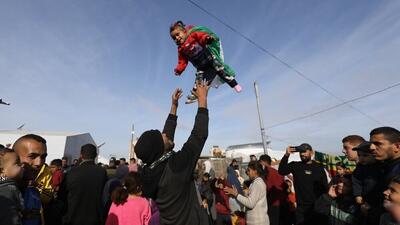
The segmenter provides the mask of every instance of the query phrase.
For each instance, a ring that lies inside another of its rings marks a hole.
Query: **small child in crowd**
[[[331,182],[333,183],[337,183],[338,180],[343,177],[346,173],[346,167],[343,162],[337,162],[336,165],[336,175],[332,177],[332,178]]]
[[[230,87],[235,89],[236,92],[241,92],[242,88],[241,87],[234,78],[236,73],[226,64],[224,62],[223,52],[220,40],[218,36],[206,27],[198,26],[185,26],[182,21],[178,21],[170,27],[170,34],[172,39],[174,40],[178,47],[178,64],[175,69],[175,75],[179,76],[185,69],[189,60],[197,70],[196,75],[196,80],[201,80],[205,79],[208,83],[212,83],[215,87],[221,83],[226,82]],[[192,103],[196,101],[196,97],[192,94],[187,97],[187,104]],[[195,86],[192,91],[193,93],[195,90]],[[214,81],[213,83],[214,78],[219,78]]]
[[[63,178],[62,161],[61,159],[55,159],[51,161],[50,166],[50,170],[52,174],[52,184],[51,184],[55,194],[56,193],[57,193],[59,189],[59,187],[61,183]]]
[[[392,179],[388,189],[384,191],[384,206],[388,211],[388,213],[383,214],[381,217],[379,225],[389,225],[400,224],[400,176],[397,176]]]
[[[123,187],[117,187],[113,192],[111,197],[113,202],[109,211],[108,217],[105,225],[148,225],[150,221],[151,217],[151,211],[150,204],[145,198],[141,197],[142,191],[142,186],[140,180],[139,174],[134,172],[129,172],[125,177],[123,183]]]
[[[16,185],[16,181],[22,177],[22,170],[19,159],[18,155],[12,150],[7,148],[3,148],[0,152],[0,197],[1,201],[0,206],[0,224],[15,225],[22,225],[22,216],[23,208],[24,204],[22,196],[19,190]]]

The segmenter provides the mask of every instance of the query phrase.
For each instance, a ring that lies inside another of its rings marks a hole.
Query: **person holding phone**
[[[311,225],[321,221],[317,219],[318,215],[314,211],[314,203],[322,194],[327,192],[328,188],[328,180],[323,166],[312,160],[314,152],[310,144],[304,143],[299,146],[293,147],[291,146],[287,147],[286,152],[280,162],[278,172],[283,175],[293,174],[295,191],[297,203],[296,214],[296,225],[304,224]],[[289,156],[295,152],[299,152],[301,161],[288,163]]]

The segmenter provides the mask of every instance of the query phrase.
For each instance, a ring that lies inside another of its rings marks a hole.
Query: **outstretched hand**
[[[195,92],[191,92],[197,97],[199,107],[202,107],[207,108],[207,98],[208,92],[211,86],[209,82],[205,80],[198,80],[196,83],[196,90]]]
[[[231,186],[233,187],[231,188],[227,186],[224,188],[224,190],[225,194],[232,195],[230,196],[236,197],[238,194],[238,192],[235,186]]]
[[[182,97],[183,93],[181,88],[178,88],[173,92],[172,97],[172,104],[177,106],[179,102],[179,99]]]

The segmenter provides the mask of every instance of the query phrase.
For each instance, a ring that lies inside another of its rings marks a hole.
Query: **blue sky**
[[[267,55],[225,26],[203,12],[187,1],[124,0],[60,1],[43,0],[31,1],[8,0],[0,2],[0,97],[12,103],[10,107],[0,107],[0,129],[14,129],[24,122],[26,130],[90,132],[97,143],[107,142],[102,149],[102,155],[107,157],[111,154],[119,156],[127,155],[130,137],[130,127],[134,122],[137,134],[152,128],[161,129],[170,107],[170,96],[175,87],[182,87],[186,95],[192,87],[194,76],[193,66],[189,66],[181,77],[174,76],[173,72],[177,59],[176,47],[169,35],[169,25],[179,18],[188,24],[209,26],[222,40],[226,62],[236,70],[238,80],[245,90],[238,95],[226,85],[212,90],[209,95],[210,122],[209,137],[203,152],[207,154],[212,145],[226,147],[230,145],[261,141],[253,82],[259,81],[264,121],[266,127],[332,106],[340,102]],[[383,88],[399,81],[400,35],[400,1],[273,1],[255,0],[250,3],[237,0],[223,1],[202,0],[196,2],[333,93],[346,101]],[[360,134],[367,138],[370,129],[383,125],[400,128],[398,99],[400,88],[394,88],[382,93],[355,102],[351,105],[380,122],[370,120],[346,105],[313,117],[273,128],[267,130],[273,149],[284,149],[287,145],[308,142],[319,151],[337,153],[341,152],[341,138],[349,134]],[[178,150],[187,138],[193,125],[196,106],[181,104],[178,113],[179,117],[176,141]]]

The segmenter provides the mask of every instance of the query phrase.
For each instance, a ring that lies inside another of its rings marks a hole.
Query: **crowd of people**
[[[97,146],[90,144],[83,145],[80,150],[80,158],[70,165],[67,157],[52,160],[49,164],[45,163],[47,152],[46,140],[36,134],[30,134],[20,137],[11,148],[0,146],[0,224],[9,225],[148,225],[168,224],[175,225],[232,225],[289,225],[298,224],[311,225],[316,224],[339,225],[387,225],[400,224],[400,131],[391,127],[380,127],[372,130],[368,141],[357,135],[350,135],[342,139],[343,151],[348,160],[356,163],[355,171],[350,171],[343,162],[336,163],[336,174],[330,174],[324,166],[313,160],[314,150],[310,144],[304,143],[296,147],[288,146],[284,157],[274,164],[269,155],[251,156],[248,165],[240,164],[240,160],[233,159],[223,173],[214,171],[210,162],[206,161],[203,170],[197,167],[201,153],[208,136],[207,84],[198,82],[195,93],[198,105],[194,126],[188,139],[180,151],[174,152],[174,136],[177,125],[177,111],[182,92],[179,88],[173,92],[171,108],[162,131],[156,130],[148,130],[141,135],[135,146],[135,152],[139,160],[132,158],[128,164],[124,158],[111,160],[108,166],[96,164]],[[299,154],[301,161],[289,162],[291,154]]]

